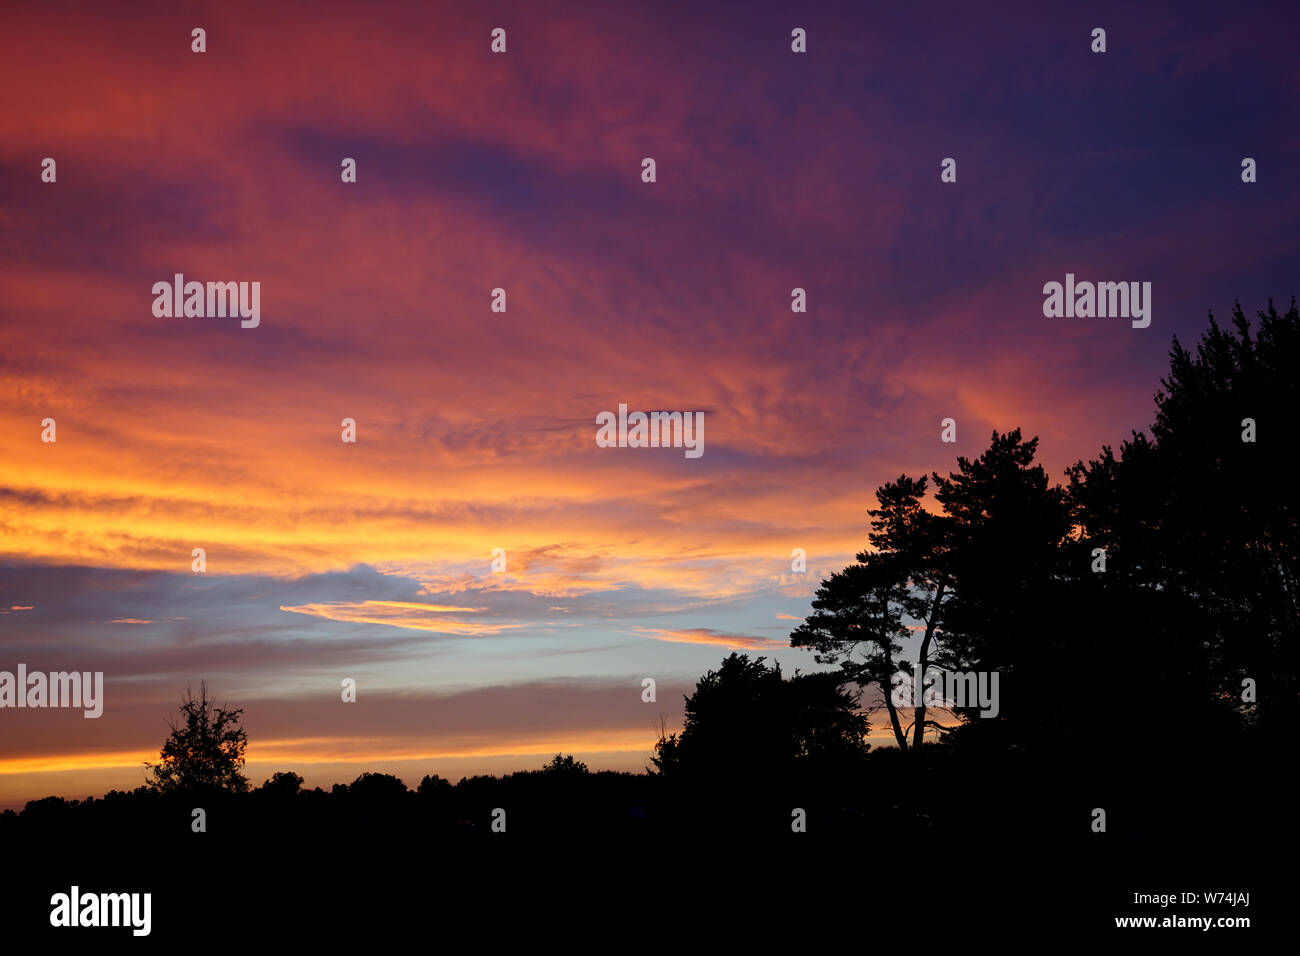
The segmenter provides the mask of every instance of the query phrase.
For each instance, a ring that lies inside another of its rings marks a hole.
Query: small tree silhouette
[[[447,780],[436,774],[423,776],[416,791],[422,797],[428,798],[445,796],[452,791],[453,785]]]
[[[855,767],[868,750],[866,716],[858,711],[855,696],[841,686],[845,677],[839,673],[796,674],[785,679],[777,662],[767,666],[765,657],[752,658],[732,652],[716,671],[709,671],[697,683],[695,692],[685,699],[685,721],[682,733],[660,738],[651,759],[660,774],[735,779],[765,774],[781,778],[801,766],[846,769]]]
[[[543,767],[542,771],[547,773],[567,775],[579,775],[589,773],[588,767],[584,762],[575,760],[572,754],[562,755],[557,753],[548,764]]]
[[[151,788],[165,793],[209,789],[240,793],[248,791],[248,781],[241,772],[248,736],[239,724],[242,709],[220,708],[209,702],[205,682],[201,682],[200,697],[195,700],[188,685],[180,707],[182,725],[169,721],[172,733],[163,745],[158,763],[144,763],[154,778],[148,782]]]
[[[280,797],[292,797],[297,795],[301,790],[304,778],[296,773],[289,771],[281,771],[274,774],[266,780],[260,789],[261,792]]]
[[[410,793],[404,782],[397,776],[380,772],[363,772],[348,786],[348,794],[352,797],[368,801],[385,801],[405,798]]]

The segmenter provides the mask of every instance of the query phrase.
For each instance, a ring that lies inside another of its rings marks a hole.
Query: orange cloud
[[[312,615],[330,620],[357,623],[381,624],[393,627],[447,634],[464,635],[490,634],[521,627],[522,624],[478,622],[438,616],[449,613],[481,612],[486,608],[479,608],[396,601],[373,600],[358,602],[315,603],[297,606],[280,606],[281,611]]]
[[[678,643],[703,644],[750,650],[775,649],[789,648],[787,643],[754,636],[722,633],[709,628],[671,629],[637,627],[633,629],[639,634],[657,640]]]

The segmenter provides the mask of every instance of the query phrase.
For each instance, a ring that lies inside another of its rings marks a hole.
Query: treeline
[[[1109,808],[1129,832],[1176,833],[1210,805],[1232,810],[1249,791],[1255,810],[1268,805],[1254,785],[1288,752],[1300,701],[1300,574],[1294,417],[1300,406],[1300,317],[1294,300],[1285,315],[1270,305],[1253,328],[1238,306],[1230,330],[1214,322],[1192,351],[1174,341],[1152,428],[1069,468],[1056,484],[1036,460],[1038,439],[995,432],[986,451],[946,474],[904,475],[877,488],[867,544],[854,564],[826,579],[791,641],[837,671],[784,677],[777,667],[734,654],[703,678],[687,703],[684,729],[659,741],[653,763],[666,779],[701,794],[758,792],[771,780],[796,781],[798,791],[836,794],[851,807],[882,786],[915,814],[956,827],[996,819],[1025,792],[1037,794],[1010,824],[1046,830]],[[936,684],[936,675],[963,675],[998,699],[963,701],[905,690]],[[861,701],[895,744],[887,758],[868,748]]]
[[[236,790],[228,786],[196,785],[166,790],[149,785],[76,801],[53,796],[29,802],[22,811],[0,813],[0,837],[23,836],[72,845],[83,839],[97,843],[119,832],[133,841],[175,841],[196,833],[218,842],[226,836],[298,843],[328,833],[358,838],[444,839],[507,833],[529,838],[580,839],[600,834],[704,834],[723,839],[807,831],[850,833],[892,818],[899,832],[927,832],[940,812],[941,789],[930,790],[922,801],[901,801],[896,795],[871,793],[864,788],[874,773],[899,779],[893,752],[863,753],[861,764],[835,763],[840,775],[833,778],[797,763],[785,767],[750,767],[743,775],[710,784],[672,774],[592,771],[571,755],[557,755],[542,769],[462,778],[455,783],[430,773],[413,789],[392,774],[365,772],[350,783],[305,789],[301,775],[279,771],[260,786]],[[796,809],[802,825],[794,827]]]
[[[603,771],[593,773],[571,756],[557,755],[545,768],[496,776],[469,776],[454,784],[434,774],[426,775],[414,790],[392,774],[364,772],[349,784],[336,783],[329,789],[303,787],[303,778],[294,772],[278,772],[258,787],[232,788],[228,782],[163,789],[151,784],[80,801],[51,797],[29,802],[19,814],[7,810],[0,818],[0,833],[27,831],[59,832],[65,840],[75,830],[98,835],[123,826],[140,835],[204,832],[210,835],[260,833],[309,835],[340,828],[348,832],[384,831],[491,832],[494,819],[509,832],[535,830],[542,819],[548,827],[567,818],[623,825],[644,816],[643,805],[651,798],[644,775]]]
[[[1284,745],[1300,708],[1300,573],[1294,419],[1300,404],[1300,320],[1294,300],[1285,315],[1270,305],[1253,328],[1238,306],[1229,330],[1213,321],[1193,351],[1174,341],[1168,375],[1161,382],[1150,436],[1140,433],[1067,470],[1065,485],[1054,484],[1036,460],[1038,439],[994,432],[990,446],[976,459],[958,458],[956,472],[901,477],[878,488],[867,550],[819,588],[812,612],[791,637],[858,685],[888,688],[897,672],[996,672],[1001,682],[996,716],[981,715],[973,705],[954,708],[962,726],[944,733],[923,698],[904,711],[885,693],[882,707],[898,747],[908,751],[939,734],[950,745],[995,752],[1024,750],[1043,760],[1095,766],[1189,758],[1210,750]],[[903,639],[915,635],[916,664],[902,656]]]

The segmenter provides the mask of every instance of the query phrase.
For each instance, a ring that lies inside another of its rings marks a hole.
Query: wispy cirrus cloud
[[[281,611],[310,615],[334,621],[354,623],[379,624],[398,628],[461,636],[495,634],[522,627],[520,623],[475,621],[443,615],[483,612],[487,608],[480,608],[398,601],[368,600],[357,602],[338,602],[309,604],[297,606],[279,606]]]
[[[633,629],[639,635],[661,641],[677,643],[717,645],[722,647],[748,650],[777,649],[788,649],[788,643],[765,638],[739,634],[724,633],[708,628],[678,628],[674,629],[662,628],[637,627]]]

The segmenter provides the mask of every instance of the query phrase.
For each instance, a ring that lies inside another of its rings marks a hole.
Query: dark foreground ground
[[[795,795],[755,782],[704,795],[621,774],[486,781],[459,794],[301,793],[284,797],[209,801],[207,833],[190,832],[190,801],[125,798],[76,808],[46,807],[0,824],[5,863],[0,921],[7,944],[35,936],[77,947],[102,944],[213,950],[251,945],[378,944],[452,945],[463,934],[491,949],[522,939],[530,949],[668,948],[753,945],[793,937],[808,951],[900,945],[928,951],[1006,943],[1129,939],[1145,948],[1238,947],[1293,934],[1290,903],[1281,895],[1296,849],[1287,772],[1210,755],[1195,771],[1151,761],[1147,769],[1092,777],[992,766],[986,760],[942,768],[942,776],[891,774],[887,781],[803,783],[808,832],[789,829]],[[50,928],[50,897],[76,884],[84,891],[152,893],[152,932],[134,939],[127,928]],[[1116,928],[1115,917],[1250,917],[1251,928]],[[1135,904],[1133,894],[1176,894],[1174,905]],[[1249,894],[1249,905],[1208,901],[1208,893]],[[506,808],[507,831],[494,834],[489,823],[494,806]],[[1107,808],[1107,832],[1092,832],[1092,809]]]

